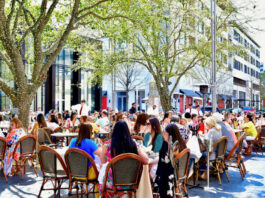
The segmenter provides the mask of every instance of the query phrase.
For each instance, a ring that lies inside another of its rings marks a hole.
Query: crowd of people
[[[228,140],[227,149],[228,154],[238,141],[234,129],[240,129],[247,133],[246,140],[254,139],[257,135],[256,126],[265,125],[265,120],[264,115],[257,115],[253,113],[246,114],[229,112],[217,113],[206,112],[203,114],[198,104],[194,109],[189,105],[184,114],[172,112],[159,113],[154,106],[152,111],[148,112],[155,114],[138,113],[134,102],[132,108],[127,112],[116,112],[104,110],[90,114],[85,106],[85,101],[82,101],[79,110],[65,111],[61,114],[55,110],[51,110],[48,115],[44,115],[41,111],[32,114],[30,127],[26,130],[18,118],[11,118],[6,140],[9,146],[6,152],[5,163],[4,169],[6,174],[10,176],[14,174],[19,170],[12,168],[12,164],[15,158],[19,158],[20,153],[19,149],[12,155],[15,145],[19,139],[28,133],[35,135],[39,128],[50,128],[53,133],[60,132],[64,130],[71,132],[78,132],[78,137],[70,139],[69,148],[78,148],[85,151],[95,159],[95,155],[99,157],[103,165],[122,153],[134,153],[140,156],[144,164],[148,164],[148,156],[143,147],[148,147],[159,156],[157,167],[153,180],[157,187],[161,197],[171,197],[173,189],[173,178],[170,177],[174,170],[168,158],[170,144],[177,142],[174,148],[174,152],[178,153],[185,149],[191,138],[195,136],[202,140],[207,139],[213,144],[223,136],[226,136]],[[111,134],[110,139],[104,142],[98,144],[93,140],[99,136],[96,135],[102,130]],[[207,146],[203,141],[199,141],[200,148],[206,148],[200,150],[202,157],[206,157],[206,150]],[[140,136],[144,137],[143,145],[139,144],[133,140],[132,136]],[[110,171],[108,175],[107,187],[112,189],[112,174]],[[200,178],[205,179],[205,173],[202,173]],[[102,189],[102,180],[99,183],[99,189]],[[4,119],[0,115],[0,122]],[[95,177],[95,174],[90,174],[91,177]],[[210,158],[215,158],[213,154]],[[247,143],[243,146],[247,147]]]

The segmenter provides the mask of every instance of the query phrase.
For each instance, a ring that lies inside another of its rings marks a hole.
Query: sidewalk
[[[252,198],[258,198],[265,197],[265,152],[263,156],[260,153],[256,154],[253,151],[252,156],[244,158],[245,166],[246,164],[247,173],[244,181],[242,181],[239,171],[236,169],[229,169],[228,172],[230,178],[230,182],[229,184],[224,174],[221,177],[223,185],[219,185],[217,178],[213,177],[210,178],[210,191],[206,191],[203,189],[196,188],[192,189],[188,189],[189,196],[192,198]],[[37,197],[42,182],[42,178],[40,175],[37,179],[36,176],[32,170],[28,169],[28,171],[25,176],[24,180],[21,180],[19,176],[9,177],[8,183],[5,182],[3,175],[1,175],[0,180],[0,198],[19,198],[23,197],[30,198]],[[45,198],[49,197],[53,197],[53,191],[42,191],[41,197]],[[62,190],[62,197],[66,197],[67,193],[67,190]],[[200,180],[201,186],[206,186],[206,182]],[[39,176],[41,173],[39,170]]]

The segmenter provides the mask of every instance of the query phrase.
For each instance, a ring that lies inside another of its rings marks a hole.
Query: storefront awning
[[[223,94],[218,94],[217,96],[220,98],[227,100],[233,99],[232,98],[232,96]]]
[[[194,92],[200,96],[198,97],[201,97],[202,99],[203,95],[201,92],[197,91]],[[210,93],[206,93],[205,96],[206,98],[210,96],[211,94]]]
[[[200,97],[200,95],[199,95],[195,92],[191,90],[181,89],[180,88],[180,92],[184,94],[189,97]]]

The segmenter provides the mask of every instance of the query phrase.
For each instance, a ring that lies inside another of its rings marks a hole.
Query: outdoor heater
[[[208,87],[210,86],[206,85],[201,85],[199,86],[200,88],[200,92],[202,93],[203,97],[203,113],[205,113],[205,94],[209,93],[208,92]]]

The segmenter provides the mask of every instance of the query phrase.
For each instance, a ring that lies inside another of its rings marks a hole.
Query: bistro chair
[[[5,138],[1,137],[0,138],[0,158],[1,168],[3,169],[3,173],[5,178],[6,183],[8,180],[6,174],[3,168],[4,166],[4,161],[5,155],[7,144]]]
[[[186,182],[188,174],[188,167],[190,159],[190,150],[186,148],[175,156],[173,163],[174,172],[175,178],[175,192],[178,198],[179,197],[183,197],[182,192],[182,191],[186,194],[183,196],[188,197],[188,192],[186,186]]]
[[[216,156],[215,160],[210,160],[210,163],[212,163],[216,173],[218,177],[219,183],[220,184],[222,184],[220,174],[221,169],[223,169],[226,175],[228,182],[230,182],[230,180],[226,169],[224,164],[225,156],[226,149],[228,140],[226,136],[222,136],[213,146],[213,151],[216,151]],[[212,153],[213,152],[210,152],[208,157],[210,157]]]
[[[50,147],[55,147],[55,149],[58,145],[57,144],[53,144],[51,140],[50,131],[52,129],[46,128],[39,128],[37,134],[37,149],[38,151],[38,147],[44,145],[46,145]]]
[[[93,189],[92,193],[99,193],[99,191],[95,192],[95,188],[98,184],[98,180],[97,179],[99,174],[95,163],[92,157],[86,152],[80,149],[74,148],[72,148],[67,150],[65,154],[65,160],[67,167],[69,178],[69,190],[68,197],[72,195],[79,195],[78,190],[79,192],[78,184],[81,188],[81,192],[80,194],[82,198],[84,193],[87,197],[88,197],[91,192]],[[76,186],[76,194],[72,194],[73,184],[77,185]],[[89,186],[91,185],[92,183],[92,185],[89,190]]]
[[[222,184],[221,180],[220,173],[222,170],[225,172],[228,182],[230,182],[230,181],[225,165],[224,161],[225,159],[225,155],[227,144],[228,141],[226,136],[224,136],[214,143],[212,151],[216,151],[216,156],[214,160],[210,160],[210,166],[212,166],[207,168],[213,168],[213,172],[216,173],[219,181],[219,184]],[[199,171],[207,171],[207,170],[199,168],[200,164],[201,163],[197,163],[196,177],[196,181],[198,181],[198,177]],[[212,156],[212,152],[210,152],[208,157]],[[206,163],[207,159],[208,158],[206,158],[203,163]]]
[[[246,135],[246,133],[243,133],[239,138],[237,142],[229,153],[225,158],[225,166],[227,167],[231,167],[238,168],[240,172],[242,180],[244,180],[245,174],[246,174],[246,170],[242,157],[242,155],[243,141]]]
[[[117,197],[119,191],[120,192],[125,195],[125,191],[126,191],[130,193],[133,193],[135,198],[136,198],[136,191],[138,188],[142,172],[143,164],[143,163],[141,159],[138,155],[130,153],[124,153],[126,154],[121,154],[112,159],[107,165],[104,179],[103,190],[102,188],[103,197],[108,197],[109,193],[113,193],[115,198]],[[108,189],[106,186],[109,170],[113,171],[112,172],[113,180],[113,189]],[[119,189],[119,187],[126,187],[126,189]]]
[[[68,180],[68,174],[67,169],[63,160],[59,154],[53,149],[47,146],[41,146],[38,153],[41,169],[43,177],[43,181],[39,192],[38,198],[40,197],[42,190],[53,190],[54,192],[54,198],[56,197],[56,194],[58,190],[58,195],[60,198],[60,189],[69,189],[67,188],[63,188],[61,187],[64,181]],[[45,184],[50,180],[54,188],[50,188],[44,189]]]
[[[265,144],[265,125],[264,125],[260,127],[258,131],[257,137],[255,139],[253,143],[253,148],[255,151],[257,155],[257,151],[260,151],[262,154],[263,156],[263,147]]]
[[[24,175],[26,172],[27,161],[30,161],[36,175],[38,178],[38,174],[36,168],[34,164],[34,153],[36,146],[36,137],[30,134],[20,138],[16,144],[16,145],[13,152],[13,158],[15,159],[14,156],[19,146],[20,150],[20,156],[18,160],[15,160],[17,168],[20,167],[21,177],[21,179],[24,179]]]

